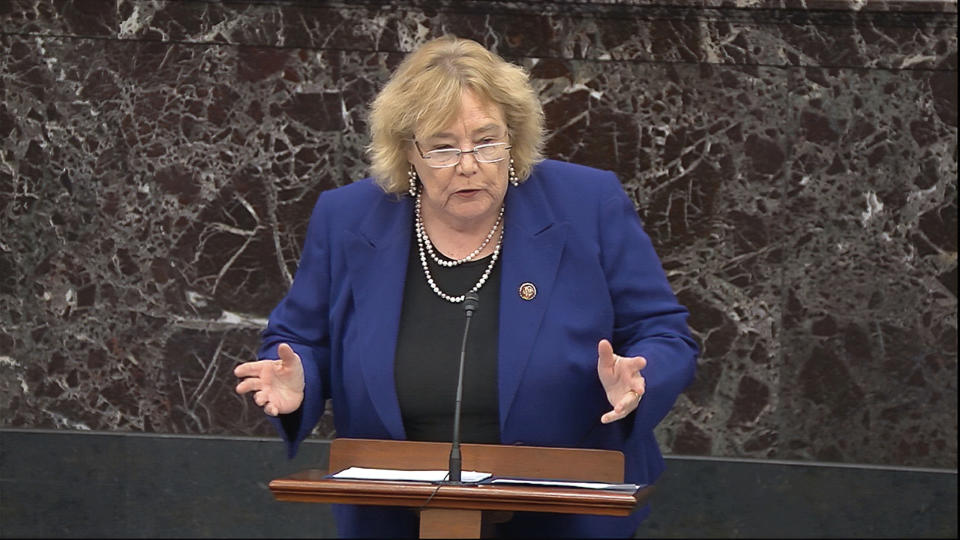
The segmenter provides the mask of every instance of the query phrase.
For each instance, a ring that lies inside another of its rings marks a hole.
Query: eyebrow
[[[497,133],[502,130],[502,126],[496,123],[488,123],[474,130],[471,134],[474,137],[480,134],[492,133]],[[424,138],[424,140],[443,139],[455,138],[453,134],[448,132],[440,132]]]

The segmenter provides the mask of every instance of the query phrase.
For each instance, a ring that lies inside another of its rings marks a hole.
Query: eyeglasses
[[[435,168],[443,168],[456,166],[460,161],[463,154],[473,154],[476,160],[483,163],[492,163],[502,161],[507,155],[507,151],[513,147],[503,142],[498,143],[484,144],[476,146],[472,150],[466,151],[454,148],[433,150],[424,153],[420,147],[418,142],[414,140],[414,143],[421,157],[426,161],[428,166]]]

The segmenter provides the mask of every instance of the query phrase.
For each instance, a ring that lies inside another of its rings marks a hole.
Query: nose
[[[467,176],[474,174],[479,166],[479,163],[476,159],[476,154],[473,152],[462,152],[460,156],[460,160],[458,164],[458,167],[461,174]]]

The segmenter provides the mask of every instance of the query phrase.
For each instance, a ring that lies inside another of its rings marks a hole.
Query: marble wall
[[[12,0],[0,5],[0,427],[192,434],[274,435],[253,404],[234,395],[233,365],[252,358],[266,316],[291,282],[310,210],[319,192],[366,176],[364,108],[405,53],[428,38],[448,32],[475,39],[530,70],[547,112],[550,156],[615,170],[642,215],[703,350],[697,379],[657,431],[666,452],[678,454],[957,468],[957,2],[755,0],[539,2],[273,2]],[[329,418],[315,436],[332,436]]]

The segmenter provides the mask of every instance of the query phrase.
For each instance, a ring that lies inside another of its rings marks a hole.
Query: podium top
[[[269,487],[277,500],[303,502],[372,505],[403,506],[424,509],[459,509],[479,511],[527,511],[626,516],[645,503],[653,490],[653,486],[642,487],[635,492],[545,486],[480,484],[468,485],[439,485],[426,482],[410,482],[371,480],[346,480],[330,479],[325,470],[309,469],[292,475],[271,481]]]

